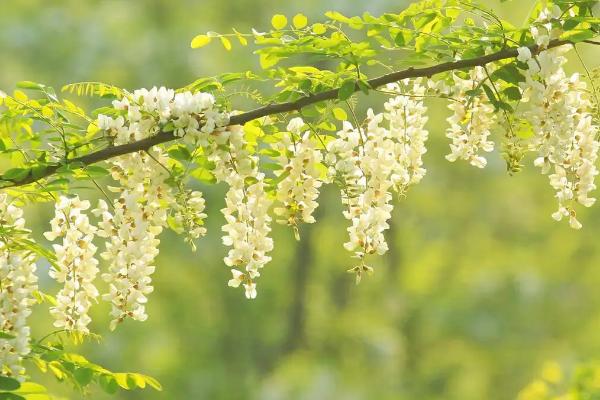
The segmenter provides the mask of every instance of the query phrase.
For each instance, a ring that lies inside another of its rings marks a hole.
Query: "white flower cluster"
[[[166,157],[158,150],[150,150],[149,153],[136,153],[121,157],[113,161],[112,174],[114,179],[120,182],[120,187],[113,189],[119,191],[119,197],[113,201],[111,210],[105,200],[100,200],[98,208],[93,212],[102,219],[99,225],[98,236],[106,238],[106,249],[101,255],[109,264],[108,272],[101,275],[109,286],[109,292],[103,295],[104,300],[111,302],[112,306],[111,317],[111,329],[128,317],[142,322],[148,318],[145,309],[148,294],[152,292],[151,275],[155,271],[154,260],[158,254],[159,236],[166,224],[168,208],[172,199],[171,189],[165,182],[169,174],[157,165],[151,157],[164,162]]]
[[[392,169],[391,178],[393,186],[398,193],[402,194],[408,186],[419,183],[425,175],[426,171],[423,167],[422,157],[427,151],[425,144],[428,138],[428,131],[424,128],[428,120],[426,107],[423,102],[426,91],[420,78],[413,81],[405,80],[400,83],[390,84],[387,89],[394,92],[405,92],[409,94],[392,97],[384,104],[384,119],[389,122],[389,136],[394,142],[396,162]]]
[[[56,305],[49,310],[55,321],[53,326],[68,331],[84,333],[89,333],[88,324],[92,321],[88,314],[93,301],[98,297],[98,290],[94,285],[94,281],[98,272],[98,262],[95,256],[97,248],[92,242],[97,230],[90,222],[88,217],[84,212],[90,208],[90,202],[86,200],[81,201],[78,196],[71,198],[62,195],[55,204],[55,217],[50,221],[51,231],[45,232],[45,237],[51,241],[55,241],[58,237],[63,237],[62,244],[54,244],[53,247],[57,258],[56,262],[57,266],[53,266],[49,273],[52,278],[63,285],[56,297]]]
[[[119,198],[112,202],[112,210],[103,200],[95,211],[102,219],[98,234],[107,238],[106,250],[101,256],[110,262],[109,271],[101,276],[109,285],[109,292],[102,297],[112,303],[111,329],[127,317],[141,321],[147,319],[145,307],[147,295],[153,291],[151,276],[155,269],[153,264],[158,253],[159,235],[166,224],[169,209],[173,208],[174,224],[187,232],[187,241],[204,235],[206,231],[203,225],[205,202],[200,192],[183,192],[176,196],[166,181],[171,177],[166,167],[168,159],[158,148],[122,156],[112,161],[112,177],[120,183],[120,187],[112,189],[119,193]],[[177,93],[170,89],[154,87],[150,90],[140,89],[113,103],[113,107],[124,114],[115,118],[104,115],[98,116],[98,125],[115,144],[119,145],[153,136],[161,132],[172,130],[176,135],[191,143],[206,143],[211,133],[218,127],[226,125],[229,119],[228,114],[218,111],[212,94],[187,92]]]
[[[187,92],[176,93],[171,89],[153,87],[151,90],[143,89],[135,90],[132,94],[121,99],[113,101],[113,107],[126,114],[115,118],[104,115],[98,115],[98,127],[107,133],[109,137],[113,138],[115,144],[121,144],[143,139],[157,134],[160,130],[172,129],[177,136],[192,140],[196,137],[211,133],[215,128],[227,125],[229,117],[227,113],[220,112],[215,106],[215,99],[211,94],[200,92],[195,93]]]
[[[450,102],[448,108],[454,112],[447,120],[450,125],[445,135],[451,139],[450,152],[445,158],[452,162],[459,159],[467,161],[472,165],[481,168],[487,165],[487,159],[481,155],[479,151],[491,152],[494,148],[494,143],[488,139],[492,128],[497,118],[492,105],[488,102],[485,94],[471,95],[467,92],[475,90],[486,77],[484,67],[475,67],[470,71],[467,79],[460,78],[457,74],[453,74],[453,83],[454,101]]]
[[[580,80],[579,74],[567,75],[563,68],[566,58],[562,55],[568,50],[568,46],[562,46],[553,49],[542,51],[534,58],[528,48],[519,48],[519,61],[527,63],[529,68],[526,72],[526,81],[522,83],[524,94],[523,101],[528,103],[529,107],[525,114],[533,129],[534,134],[534,146],[539,154],[534,164],[542,169],[542,173],[549,174],[550,184],[556,192],[558,203],[558,210],[552,214],[553,218],[559,221],[564,217],[568,217],[570,226],[576,229],[581,228],[581,223],[576,219],[575,202],[587,207],[593,205],[596,199],[588,196],[596,187],[594,181],[598,171],[595,165],[600,144],[597,139],[598,127],[594,125],[591,112],[592,108],[586,89],[586,84]],[[531,28],[532,34],[537,44],[543,47],[551,40],[560,36],[561,30],[552,19],[560,15],[560,9],[556,8],[551,12],[543,9],[537,21],[539,26]]]
[[[196,249],[194,240],[206,235],[207,231],[204,225],[204,219],[208,216],[204,213],[205,207],[205,200],[201,191],[182,190],[175,197],[176,201],[173,207],[172,223],[169,225],[178,233],[185,234],[184,241],[190,244],[194,252]]]
[[[314,141],[310,136],[310,131],[302,132],[304,121],[300,118],[294,118],[288,123],[287,131],[280,141],[272,146],[279,154],[275,161],[284,168],[276,172],[277,176],[281,179],[277,185],[276,199],[282,206],[274,208],[274,213],[281,218],[276,221],[293,227],[297,239],[299,239],[297,225],[301,223],[315,223],[313,213],[318,206],[317,199],[319,195],[319,189],[322,185],[321,174],[318,168],[323,158],[321,151],[317,149]]]
[[[344,217],[353,222],[348,229],[350,240],[343,245],[348,251],[352,251],[362,262],[351,270],[357,274],[357,282],[364,272],[371,272],[372,268],[365,264],[364,259],[369,254],[384,254],[388,249],[383,232],[389,228],[388,221],[391,217],[393,207],[390,203],[392,198],[391,189],[404,193],[406,187],[419,181],[424,174],[421,157],[426,151],[424,145],[428,135],[423,126],[428,119],[424,116],[426,109],[420,97],[425,92],[419,81],[415,81],[410,94],[400,95],[390,99],[385,105],[385,113],[375,115],[372,110],[368,110],[366,129],[356,128],[346,120],[337,138],[329,143],[327,147],[328,153],[325,160],[329,167],[329,173],[333,180],[340,183],[343,203],[347,208],[344,212]],[[390,90],[399,90],[400,86],[391,86]],[[384,118],[388,123],[388,128],[383,125]],[[404,81],[403,86],[409,86],[410,82]]]
[[[233,278],[228,282],[229,286],[235,287],[244,286],[246,297],[252,299],[257,296],[255,278],[260,277],[260,269],[272,259],[266,254],[273,250],[273,242],[269,236],[271,218],[268,213],[269,208],[272,202],[267,195],[264,174],[258,172],[258,158],[249,153],[244,138],[244,128],[238,125],[215,131],[208,145],[207,153],[216,166],[214,173],[218,181],[225,182],[230,186],[225,198],[226,207],[221,210],[227,223],[221,229],[226,233],[223,237],[223,243],[231,248],[224,260],[225,264],[231,268]]]
[[[37,289],[37,278],[35,274],[36,267],[35,263],[36,255],[22,246],[22,242],[30,242],[29,231],[24,228],[23,210],[12,204],[6,194],[0,194],[0,332],[13,337],[0,338],[0,374],[15,377],[20,380],[24,379],[25,370],[21,364],[22,358],[30,353],[30,329],[27,323],[27,319],[31,313],[31,307],[35,302],[33,294]]]

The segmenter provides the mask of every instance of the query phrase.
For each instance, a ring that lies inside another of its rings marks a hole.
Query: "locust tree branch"
[[[36,182],[53,175],[62,167],[68,164],[82,167],[134,152],[147,150],[153,146],[180,139],[171,132],[160,132],[154,136],[137,141],[121,145],[107,147],[100,150],[59,163],[48,166],[43,173],[39,173],[34,177],[31,173],[24,178],[17,181],[3,180],[10,183],[3,188],[16,187]],[[442,63],[428,67],[418,68],[411,67],[406,69],[393,72],[368,80],[368,85],[373,89],[408,78],[429,77],[445,72],[482,66],[499,61],[514,58],[518,55],[517,48],[510,48],[479,57]],[[304,96],[294,101],[270,104],[247,112],[231,116],[229,125],[242,125],[250,121],[263,117],[280,113],[299,111],[305,107],[317,103],[338,98],[338,88]],[[528,46],[534,55],[546,49],[554,48],[562,45],[574,43],[567,40],[552,40],[546,48],[535,45]],[[600,45],[600,42],[585,40],[588,44]],[[361,88],[355,83],[354,92],[358,92]]]

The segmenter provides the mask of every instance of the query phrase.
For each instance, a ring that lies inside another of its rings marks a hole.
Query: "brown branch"
[[[391,73],[366,81],[372,89],[407,78],[430,77],[434,75],[450,71],[486,65],[490,63],[517,57],[517,48],[509,48],[487,55],[475,58],[443,63],[428,67],[420,68],[411,68]],[[231,116],[229,125],[241,125],[253,120],[270,115],[287,112],[298,111],[309,105],[328,100],[334,100],[338,98],[338,89],[332,89],[315,94],[311,94],[294,101],[267,105],[241,114]],[[118,156],[148,149],[153,146],[178,139],[179,138],[171,133],[161,132],[154,136],[127,144],[108,147],[86,155],[70,159],[69,164],[81,165],[86,166]],[[61,163],[47,167],[43,174],[36,174],[35,178],[30,174],[19,181],[15,181],[3,187],[16,187],[32,183],[48,177],[54,174],[65,164]],[[553,40],[547,47],[551,48],[573,43],[566,40]],[[534,55],[545,49],[532,44],[529,48]],[[357,83],[353,91],[357,93],[360,89]],[[590,44],[600,44],[596,41]],[[6,182],[10,181],[0,178]]]

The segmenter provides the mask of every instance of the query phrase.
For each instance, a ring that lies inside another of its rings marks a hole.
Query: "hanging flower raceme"
[[[90,208],[89,200],[80,200],[78,196],[70,198],[62,195],[55,204],[55,216],[50,222],[51,230],[43,234],[50,242],[62,237],[62,243],[52,245],[57,256],[56,265],[50,269],[50,276],[63,286],[56,297],[56,305],[49,310],[55,321],[53,326],[70,332],[89,333],[88,325],[92,320],[88,314],[90,307],[98,295],[98,291],[94,285],[94,281],[98,272],[98,262],[95,257],[97,248],[92,242],[97,229],[91,225],[88,217],[84,212]]]
[[[406,93],[390,98],[384,105],[384,119],[389,122],[389,136],[393,140],[396,163],[392,169],[391,178],[394,189],[401,195],[408,186],[419,183],[427,171],[423,167],[422,157],[427,151],[425,144],[428,138],[428,131],[424,128],[428,120],[426,107],[423,102],[427,90],[422,84],[422,78],[412,80],[404,80],[399,83],[391,84],[387,86],[388,91]]]
[[[570,47],[562,46],[553,49],[542,51],[535,58],[527,48],[519,48],[519,61],[527,63],[529,68],[525,73],[526,81],[521,84],[523,91],[523,99],[529,106],[524,115],[531,125],[534,133],[533,145],[539,155],[534,163],[545,174],[549,174],[550,183],[556,192],[558,203],[558,210],[552,214],[553,218],[559,221],[564,217],[568,217],[571,228],[580,229],[582,224],[576,219],[575,202],[589,208],[596,200],[588,195],[596,188],[594,181],[598,171],[595,165],[600,145],[597,139],[598,126],[594,125],[591,112],[593,107],[586,89],[586,84],[580,80],[579,74],[567,75],[563,67],[566,62],[564,54]],[[537,20],[538,26],[532,28],[532,34],[539,46],[546,47],[549,41],[560,36],[562,30],[551,22],[561,10],[543,10]]]
[[[31,313],[31,307],[35,302],[33,295],[37,289],[36,264],[35,266],[36,255],[22,244],[30,242],[29,231],[25,229],[25,222],[22,209],[13,205],[5,193],[1,193],[0,198],[0,332],[6,335],[0,338],[0,375],[15,377],[20,380],[24,379],[25,370],[21,363],[23,358],[30,353],[30,329],[26,321]]]
[[[258,159],[248,151],[244,136],[243,126],[231,126],[226,129],[217,130],[211,136],[207,152],[210,161],[214,162],[216,167],[214,171],[217,181],[225,182],[230,186],[225,198],[226,206],[222,210],[226,223],[221,229],[226,233],[223,237],[223,243],[231,248],[224,260],[225,264],[232,268],[233,277],[228,284],[233,287],[244,286],[246,298],[255,298],[257,294],[254,279],[260,276],[260,271],[272,258],[267,255],[273,248],[273,240],[269,237],[271,218],[268,213],[272,202],[268,197],[263,173],[259,173],[257,165]]]
[[[183,190],[176,195],[167,182],[170,176],[167,165],[168,159],[161,149],[153,148],[145,152],[138,152],[111,159],[113,177],[120,185],[112,190],[120,195],[112,204],[112,210],[103,200],[95,211],[102,219],[99,234],[107,238],[106,250],[101,256],[110,262],[109,271],[101,276],[109,285],[109,292],[102,297],[112,303],[111,329],[127,317],[141,321],[147,319],[146,309],[147,295],[153,291],[151,276],[155,269],[153,264],[158,253],[159,235],[167,224],[169,211],[172,207],[174,223],[187,231],[190,241],[205,234],[204,222],[204,200],[201,193]],[[163,88],[135,90],[132,94],[112,103],[115,109],[126,113],[126,117],[99,116],[98,125],[116,145],[146,138],[168,129],[188,142],[197,144],[206,141],[211,132],[217,127],[228,123],[228,115],[216,110],[214,96],[206,93],[176,93],[172,90]]]
[[[469,73],[468,78],[464,79],[453,73],[454,90],[453,98],[448,107],[454,112],[447,120],[450,125],[445,135],[453,141],[450,145],[451,153],[445,157],[452,162],[461,159],[467,161],[472,165],[481,168],[487,166],[487,159],[480,154],[481,151],[490,152],[494,150],[494,143],[488,139],[491,133],[492,126],[496,123],[497,117],[493,107],[487,99],[485,93],[472,94],[486,78],[484,67],[475,67]]]
[[[310,135],[310,131],[302,132],[304,121],[300,118],[293,118],[289,123],[281,141],[273,145],[279,156],[275,159],[279,165],[283,166],[283,170],[278,170],[276,174],[280,180],[277,185],[276,199],[281,205],[273,210],[279,218],[277,222],[289,225],[293,227],[296,238],[299,239],[298,223],[315,223],[313,214],[318,205],[317,200],[322,183],[320,170],[318,168],[323,158],[321,151],[316,148],[316,144]]]
[[[326,162],[329,166],[330,177],[341,186],[342,201],[346,209],[343,216],[353,223],[348,229],[349,239],[343,246],[348,250],[354,252],[355,256],[361,260],[360,264],[350,270],[356,273],[358,282],[364,272],[372,272],[372,268],[365,263],[365,257],[370,254],[384,254],[389,249],[383,233],[389,228],[388,221],[393,211],[391,190],[395,189],[402,194],[410,184],[418,182],[424,174],[421,157],[426,151],[424,145],[428,135],[423,126],[428,119],[424,116],[426,109],[421,101],[425,89],[417,82],[403,81],[403,87],[410,87],[413,92],[393,97],[384,106],[385,114],[375,114],[369,110],[365,129],[356,128],[346,121],[338,134],[338,138],[329,143]],[[400,86],[395,85],[387,88],[391,90],[401,90]],[[388,127],[383,126],[384,118],[388,123]]]
[[[113,177],[121,183],[118,199],[113,201],[111,211],[106,202],[101,200],[98,207],[94,212],[102,218],[98,235],[107,238],[106,249],[101,255],[109,264],[108,271],[101,276],[109,284],[109,290],[102,298],[112,304],[111,317],[111,330],[126,318],[142,321],[147,319],[145,307],[148,294],[152,292],[151,277],[155,269],[154,261],[159,252],[158,247],[160,242],[158,237],[166,224],[168,203],[172,198],[171,190],[164,182],[168,175],[155,166],[155,162],[147,153],[136,153],[115,161],[112,170]],[[159,161],[163,157],[160,152],[151,150]]]

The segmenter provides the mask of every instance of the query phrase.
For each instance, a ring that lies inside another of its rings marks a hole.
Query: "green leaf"
[[[522,97],[521,92],[518,87],[512,86],[503,90],[502,92],[508,99],[517,101],[521,99]]]
[[[175,129],[175,127],[172,121],[169,121],[161,127],[161,131],[166,133],[169,132],[173,132]]]
[[[396,46],[401,47],[405,46],[407,44],[411,37],[410,33],[406,31],[400,31],[394,38],[394,43],[395,41]]]
[[[20,382],[16,379],[9,377],[0,375],[0,390],[11,391],[18,390],[21,386]]]
[[[82,386],[86,386],[92,381],[94,374],[93,370],[92,370],[88,368],[76,368],[72,373],[76,381]]]
[[[15,339],[16,337],[17,336],[3,332],[0,331],[0,339]]]
[[[495,95],[492,89],[487,85],[482,85],[483,89],[491,103],[495,105],[495,107],[498,102],[498,100]]]
[[[19,182],[26,178],[29,174],[30,173],[30,169],[26,168],[13,168],[8,170],[3,174],[2,178],[6,180],[10,180],[15,182]]]
[[[207,35],[203,34],[199,35],[198,35],[192,39],[191,44],[191,48],[196,49],[196,48],[200,48],[205,46],[211,42],[212,38]]]
[[[280,152],[272,148],[264,148],[259,151],[259,154],[264,155],[275,158],[276,157],[278,157],[282,154]]]
[[[307,25],[308,21],[307,17],[304,15],[300,13],[294,16],[292,21],[295,28],[299,29],[303,28]]]
[[[269,162],[265,162],[260,164],[262,168],[269,170],[273,170],[274,171],[283,169],[282,165],[278,164],[280,163]]]
[[[195,178],[202,182],[205,182],[211,184],[216,183],[216,177],[208,170],[204,168],[200,168],[202,169],[197,169],[192,172],[191,175]]]
[[[93,178],[106,176],[110,174],[110,172],[106,169],[100,166],[94,165],[90,165],[85,168],[85,171]]]
[[[112,375],[106,374],[105,375],[101,375],[98,381],[100,386],[106,393],[111,394],[111,395],[116,393],[118,389],[119,386],[116,380]]]
[[[333,109],[332,112],[335,118],[340,121],[344,121],[348,119],[347,114],[344,109],[340,108],[341,107],[337,107]]]
[[[15,85],[19,88],[33,90],[44,91],[44,90],[46,86],[42,84],[30,81],[20,81]]]
[[[357,83],[360,89],[364,94],[368,94],[370,89],[372,88],[368,82],[367,81],[359,80]]]
[[[355,90],[356,85],[354,80],[352,78],[351,80],[347,80],[343,82],[338,91],[338,99],[343,100],[341,101],[346,100],[351,97]]]
[[[325,13],[325,16],[335,21],[346,23],[350,24],[351,20],[351,19],[336,11],[329,11]]]
[[[32,177],[35,179],[39,179],[43,177],[47,169],[48,165],[46,164],[36,164],[38,165],[34,165],[31,169]]]
[[[506,82],[516,85],[521,82],[525,82],[525,78],[514,64],[508,64],[501,67],[495,71],[491,74],[492,78],[504,80]]]
[[[169,156],[174,159],[182,161],[189,161],[191,158],[191,154],[188,148],[182,145],[178,145],[180,146],[175,146],[169,149],[168,152]]]
[[[230,40],[227,38],[221,35],[220,40],[224,48],[228,51],[229,51],[232,49],[232,45]]]
[[[146,375],[143,376],[148,386],[149,386],[158,391],[162,391],[162,385],[154,378],[149,376],[145,376]]]
[[[565,32],[561,37],[561,39],[568,40],[575,43],[590,39],[596,36],[596,33],[589,29],[576,29],[578,30],[573,30]]]
[[[325,33],[327,29],[325,25],[320,23],[316,23],[312,25],[312,30],[314,34],[320,35]]]
[[[24,382],[18,390],[13,393],[25,396],[25,399],[30,400],[49,400],[53,399],[47,394],[47,389],[43,386],[39,384],[32,382]]]
[[[259,60],[261,68],[266,69],[267,69],[275,65],[279,62],[280,58],[271,54],[264,54],[266,53],[260,54],[259,59]]]
[[[26,400],[26,398],[16,394],[12,393],[0,393],[0,400]]]
[[[276,29],[279,30],[283,28],[287,25],[287,19],[284,15],[280,14],[277,14],[272,17],[271,22],[272,26]]]

